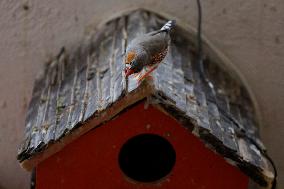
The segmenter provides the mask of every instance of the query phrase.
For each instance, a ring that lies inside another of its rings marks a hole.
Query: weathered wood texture
[[[31,159],[38,153],[43,153],[50,144],[56,143],[74,130],[84,126],[82,123],[89,119],[98,119],[101,112],[107,109],[120,99],[124,98],[131,92],[135,92],[138,86],[136,81],[131,77],[126,81],[123,75],[124,64],[122,55],[128,42],[140,34],[158,29],[166,20],[152,13],[144,11],[135,11],[126,16],[118,18],[107,23],[95,33],[89,36],[72,52],[62,50],[56,58],[46,66],[44,73],[36,80],[27,116],[25,137],[22,145],[19,150],[18,158],[20,162]],[[151,83],[153,90],[150,102],[155,103],[177,119],[184,123],[184,127],[194,124],[193,132],[205,142],[214,150],[230,160],[260,184],[264,186],[269,184],[269,180],[273,178],[273,171],[263,152],[265,150],[259,138],[253,105],[244,87],[227,73],[209,57],[205,62],[206,74],[213,86],[211,87],[200,78],[195,59],[194,44],[189,40],[187,32],[177,26],[172,35],[172,42],[168,54],[163,62],[153,74],[152,80],[146,81]]]

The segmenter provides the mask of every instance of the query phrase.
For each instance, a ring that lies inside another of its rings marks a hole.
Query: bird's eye
[[[130,64],[132,68],[133,67],[137,67],[138,65],[138,64],[137,60],[132,60]]]

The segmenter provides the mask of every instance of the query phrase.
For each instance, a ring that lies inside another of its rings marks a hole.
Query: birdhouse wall
[[[152,105],[148,105],[143,101],[126,110],[110,121],[90,131],[68,145],[60,151],[39,164],[36,169],[36,185],[37,189],[57,188],[98,188],[102,189],[121,188],[125,189],[142,188],[146,188],[150,189],[154,188],[167,189],[177,188],[212,189],[244,189],[248,188],[248,177],[242,173],[239,169],[226,162],[224,158],[207,148],[202,141],[192,134],[190,130],[183,126],[176,120]],[[176,154],[175,164],[169,174],[155,182],[138,182],[127,177],[123,172],[120,167],[118,159],[121,148],[132,137],[145,133],[158,135],[170,142],[174,149]]]

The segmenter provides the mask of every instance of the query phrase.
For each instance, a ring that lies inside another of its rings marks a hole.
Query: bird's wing
[[[150,33],[145,34],[144,37],[140,38],[142,39],[139,43],[148,53],[150,56],[154,56],[155,54],[159,53],[166,48],[167,48],[168,44],[170,38],[168,34],[163,32],[158,32],[160,33],[156,33],[153,35]]]

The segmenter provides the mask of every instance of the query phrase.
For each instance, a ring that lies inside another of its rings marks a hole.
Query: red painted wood
[[[173,119],[151,106],[145,109],[143,103],[139,103],[134,107],[123,113],[118,117],[102,126],[95,129],[89,132],[75,141],[68,145],[62,150],[38,165],[37,170],[37,177],[36,181],[37,189],[58,188],[86,188],[109,189],[122,189],[145,188],[150,189],[154,188],[167,189],[179,188],[184,189],[190,188],[195,189],[244,189],[248,188],[248,178],[235,167],[229,164],[220,156],[205,147],[203,143]],[[168,139],[176,150],[176,163],[171,173],[165,178],[156,183],[138,183],[128,180],[121,171],[118,164],[118,156],[120,148],[129,138],[142,133],[151,133],[160,135]]]

